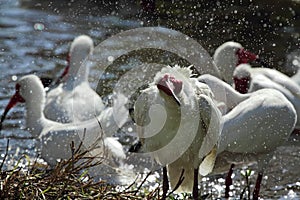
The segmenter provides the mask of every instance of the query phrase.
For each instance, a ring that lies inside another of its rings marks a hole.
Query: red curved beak
[[[182,82],[180,81],[179,80],[177,84],[176,81],[173,76],[172,82],[170,79],[170,75],[166,74],[159,82],[157,85],[157,88],[173,98],[179,107],[181,104],[179,99],[176,95],[174,90],[178,90],[179,92],[182,88]],[[175,84],[177,85],[174,85]]]
[[[21,103],[25,102],[24,98],[20,95],[18,89],[16,92],[11,98],[4,111],[1,117],[0,126],[0,132],[2,128],[2,123],[4,120],[7,114],[11,108],[15,106],[18,102],[22,102]]]
[[[260,58],[259,57],[259,56],[251,52],[247,51],[244,49],[240,49],[237,51],[238,59],[238,64],[236,65],[248,63],[250,62],[255,61]]]
[[[170,84],[171,84],[169,80],[166,82],[166,84],[169,89],[171,93],[171,95],[179,107],[181,104],[181,103],[179,99],[176,95],[173,88],[172,88]]]

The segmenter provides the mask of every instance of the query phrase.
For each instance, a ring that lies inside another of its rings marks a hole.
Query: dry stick
[[[71,145],[72,155],[71,162],[72,172],[77,171],[77,172],[85,168],[90,167],[92,167],[101,164],[101,161],[100,161],[93,163],[92,163],[95,157],[96,158],[95,156],[89,157],[91,156],[87,156],[85,157],[84,155],[94,148],[95,148],[97,141],[95,141],[95,143],[91,145],[91,148],[82,152],[80,152],[80,150],[83,144],[83,142],[81,141],[78,148],[75,151],[75,146],[73,140]],[[74,163],[75,163],[80,159],[88,159],[83,163],[82,163],[76,167],[74,167]],[[85,139],[86,131],[86,127],[84,130],[83,136],[83,140]],[[65,164],[66,164],[70,163],[70,159],[65,162]],[[101,125],[99,121],[98,121],[99,124],[101,128]]]
[[[72,170],[70,166],[71,166],[70,161],[76,163],[81,157],[77,155],[74,155],[73,160],[70,157],[69,160],[65,160],[57,165],[57,170],[53,171],[50,175],[43,177],[42,176],[32,177],[31,181],[38,180],[30,187],[26,187],[30,189],[25,189],[30,193],[23,194],[30,198],[35,197],[29,195],[40,195],[41,191],[45,191],[44,187],[49,187],[49,192],[44,194],[45,197],[50,198],[54,198],[68,194],[70,189],[67,189],[69,185],[73,184],[74,180],[73,174],[77,171],[64,171],[65,167]],[[23,189],[24,182],[28,181],[27,177],[26,179],[21,178],[21,181],[18,181],[18,187],[15,187],[16,191],[14,193],[16,198],[20,197],[20,193],[17,190],[19,188]],[[9,183],[4,186],[4,191],[10,190],[5,188],[11,184],[8,184],[16,180],[16,176],[18,172],[21,168],[17,171],[12,172],[15,174],[8,179]],[[1,191],[0,196],[1,200],[4,195],[10,195],[7,193],[2,193]],[[76,189],[78,185],[74,185],[71,189]],[[80,194],[73,194],[80,197]],[[82,156],[85,154],[81,153],[79,154]],[[88,165],[84,165],[83,167],[88,167]],[[85,187],[89,187],[86,184]],[[88,161],[93,158],[91,157]],[[43,187],[39,187],[39,185],[42,186]],[[58,187],[56,187],[58,183]],[[50,182],[50,187],[49,185]],[[92,186],[94,185],[89,185]]]
[[[61,198],[63,193],[65,192],[67,185],[65,182],[63,185],[63,187],[60,191],[56,198],[54,199],[57,200]]]
[[[74,162],[76,162],[81,159],[85,159],[86,160],[82,163],[81,163],[75,167],[74,168],[73,170],[75,171],[79,171],[85,168],[86,168],[86,166],[92,167],[98,164],[99,164],[101,163],[97,162],[93,164],[90,164],[94,161],[92,160],[96,157],[84,157],[84,155],[89,151],[86,151],[78,155],[76,155],[75,159],[76,161]]]
[[[80,143],[78,148],[76,149],[75,150],[75,145],[73,140],[72,143],[70,144],[72,155],[70,156],[72,157],[67,160],[65,160],[57,164],[55,169],[53,170],[55,171],[59,171],[63,168],[66,167],[66,168],[69,173],[69,169],[71,166],[71,169],[73,172],[77,170],[77,171],[81,170],[76,168],[78,168],[77,166],[75,169],[74,164],[76,162],[87,152],[81,153],[80,153],[80,147],[81,149],[82,144],[82,140]],[[83,139],[85,137],[86,129],[84,129]],[[57,178],[57,176],[56,176],[52,178],[54,178],[55,181]],[[74,157],[74,155],[77,155],[77,156]],[[78,155],[78,154],[79,153],[81,154]],[[75,160],[76,157],[76,161]]]
[[[138,174],[135,179],[130,185],[125,188],[125,191],[131,188],[136,182],[139,176]]]
[[[150,171],[146,176],[137,189],[137,191],[135,193],[136,196],[136,193],[140,190],[142,186],[150,175],[152,174],[152,171]]]
[[[28,174],[31,174],[34,170],[34,169],[37,164],[37,162],[38,156],[36,156],[32,165],[29,169],[28,172]]]
[[[101,137],[103,137],[103,132],[104,130],[101,124],[100,120],[97,120],[99,119],[95,116],[96,119],[102,131],[101,132]]]
[[[184,169],[182,169],[180,176],[177,183],[174,188],[167,196],[168,197],[177,190],[184,180],[185,177],[183,176],[184,174]]]
[[[155,189],[148,193],[148,194],[144,199],[150,200],[155,199],[159,199],[159,187],[156,187]]]
[[[76,154],[80,151],[81,147],[83,144],[83,142],[81,142],[85,139],[86,133],[86,128],[84,128],[84,130],[82,140],[79,145],[75,152],[74,153]]]
[[[8,138],[7,142],[5,154],[2,162],[0,166],[0,170],[2,170],[3,165],[7,157],[8,153],[9,144],[9,140]]]
[[[102,145],[103,143],[103,147],[105,147],[103,138],[104,132],[104,130],[101,124],[100,120],[97,120],[99,119],[95,116],[96,119],[100,127],[101,131],[101,135],[97,138],[96,139],[94,144],[93,145],[96,150],[97,146],[97,141],[100,140],[103,142]],[[108,155],[108,151],[106,152],[107,149],[105,148],[103,148],[103,155]]]
[[[76,162],[81,159],[82,159],[86,160],[82,163],[81,163],[75,167],[74,168],[73,170],[75,171],[79,171],[85,168],[86,168],[86,166],[92,167],[97,165],[101,163],[100,161],[95,162],[97,163],[92,163],[94,158],[97,158],[93,156],[86,156],[85,158],[85,154],[89,152],[87,151],[85,151],[81,153],[76,155],[75,158],[75,162]]]
[[[71,151],[71,161],[72,159],[71,165],[73,166],[71,166],[73,170],[74,168],[74,160],[75,146],[74,141],[72,141],[70,145]]]

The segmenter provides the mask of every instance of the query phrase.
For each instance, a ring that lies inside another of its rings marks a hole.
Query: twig
[[[71,154],[72,164],[71,162],[72,166],[71,166],[73,170],[74,168],[74,161],[75,147],[74,141],[72,141],[70,145],[71,150]]]
[[[125,191],[131,188],[136,182],[139,176],[138,174],[135,179],[130,185],[125,188]]]
[[[168,197],[177,190],[184,180],[185,177],[183,176],[184,174],[184,169],[182,169],[179,179],[177,183],[174,188],[167,196]]]
[[[150,171],[143,180],[138,187],[136,193],[135,194],[140,190],[142,186],[150,175],[152,174],[152,171]]]
[[[86,128],[84,128],[83,137],[80,143],[79,144],[78,148],[77,149],[74,153],[76,154],[80,152],[79,151],[81,148],[83,144],[82,140],[83,141],[84,141],[86,134]]]
[[[2,170],[2,168],[6,159],[8,155],[9,144],[9,140],[8,138],[7,142],[5,154],[2,162],[0,166],[0,170]]]

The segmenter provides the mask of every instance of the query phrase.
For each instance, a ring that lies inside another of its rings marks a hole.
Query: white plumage
[[[124,159],[125,155],[121,144],[116,139],[112,138],[106,137],[98,123],[99,116],[84,122],[70,123],[64,124],[50,120],[45,118],[43,111],[45,102],[45,92],[42,84],[39,78],[34,75],[28,75],[19,79],[16,85],[16,92],[9,103],[5,110],[1,123],[9,110],[11,108],[18,102],[25,102],[27,112],[26,121],[28,130],[33,136],[37,138],[41,145],[41,156],[47,163],[53,166],[56,163],[57,159],[65,159],[71,157],[70,145],[73,140],[77,147],[82,141],[85,148],[90,148],[96,141],[98,148],[90,153],[93,155],[100,155],[108,158],[112,156],[117,158]],[[83,133],[86,128],[86,134]]]
[[[263,172],[277,147],[281,146],[288,139],[294,128],[297,121],[297,113],[290,101],[280,92],[274,89],[263,89],[245,94],[241,94],[234,90],[231,86],[217,78],[207,74],[199,77],[198,80],[207,84],[211,87],[216,99],[223,107],[223,127],[220,139],[216,162],[214,172],[218,172],[228,170],[231,163],[245,165],[252,162],[257,161],[259,174],[255,190],[254,199],[258,198],[259,187]],[[247,71],[238,75],[250,75]]]
[[[222,152],[226,151],[234,153],[247,154],[253,154],[257,156],[259,166],[263,166],[259,169],[264,169],[269,159],[259,159],[259,155],[269,154],[271,156],[274,150],[286,141],[293,130],[297,119],[297,115],[293,106],[285,97],[285,96],[278,91],[271,89],[263,89],[252,93],[246,100],[241,102],[229,112],[223,116],[224,122],[223,128],[219,145],[218,152]]]
[[[137,131],[143,145],[142,148],[145,152],[150,152],[151,156],[160,164],[167,167],[171,184],[174,188],[179,179],[182,169],[184,169],[184,175],[185,178],[178,191],[191,191],[193,186],[194,174],[194,170],[200,168],[200,175],[206,175],[211,171],[214,165],[216,149],[220,132],[220,114],[212,99],[212,93],[207,85],[200,83],[194,78],[190,78],[191,74],[190,68],[182,68],[175,66],[174,68],[166,67],[156,74],[154,81],[147,89],[143,90],[141,95],[135,103],[135,118],[137,125]],[[171,90],[164,91],[168,86]]]
[[[226,107],[226,111],[222,117],[224,124],[219,145],[218,152],[228,151],[232,152],[249,153],[256,153],[268,151],[268,149],[274,149],[287,138],[293,129],[294,126],[297,119],[296,111],[290,101],[280,92],[275,89],[263,89],[246,94],[242,94],[234,90],[230,85],[215,77],[208,74],[198,77],[198,80],[206,84],[211,88],[217,102],[223,102]],[[248,145],[249,142],[256,145]]]
[[[75,38],[71,45],[70,49],[69,58],[69,64],[67,67],[66,72],[64,72],[65,78],[64,82],[57,87],[51,90],[47,95],[45,108],[44,112],[46,117],[54,121],[66,123],[77,121],[84,121],[92,118],[100,114],[104,107],[101,97],[91,88],[88,82],[89,68],[88,66],[80,66],[83,62],[93,51],[94,47],[92,39],[89,36],[83,35]]]
[[[237,65],[244,63],[248,63],[248,62],[256,60],[258,56],[250,52],[245,50],[241,44],[233,41],[228,41],[219,46],[215,51],[214,56],[213,54],[213,59],[216,65],[219,70],[223,80],[230,84],[230,86],[233,82],[232,78],[233,72]]]
[[[238,91],[242,89],[244,93],[249,92],[253,92],[265,88],[272,88],[281,92],[293,105],[296,111],[298,116],[300,115],[300,87],[292,80],[286,75],[276,70],[267,68],[253,68],[247,64],[242,64],[237,67],[234,72],[235,87]],[[299,129],[300,127],[300,121],[299,117],[296,124],[296,128]],[[245,85],[242,88],[241,85]],[[240,81],[242,79],[245,81]]]

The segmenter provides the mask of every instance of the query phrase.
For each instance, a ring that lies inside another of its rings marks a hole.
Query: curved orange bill
[[[11,108],[15,106],[18,102],[25,102],[25,101],[21,95],[20,97],[20,95],[17,91],[11,98],[9,102],[4,111],[4,112],[1,117],[0,126],[0,132],[2,129],[2,124],[7,114]]]

